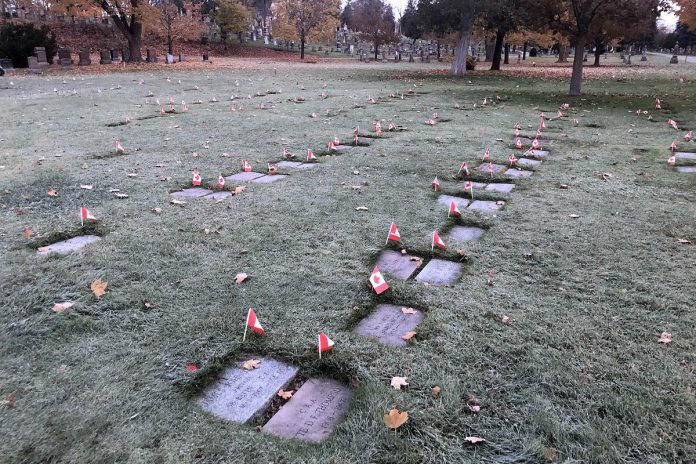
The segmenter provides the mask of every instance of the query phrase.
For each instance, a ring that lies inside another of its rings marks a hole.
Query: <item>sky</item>
[[[669,30],[673,30],[676,24],[677,18],[674,13],[663,13],[658,21],[659,26],[665,25]],[[396,17],[399,18],[399,12],[403,13],[405,9],[408,0],[388,0],[386,1],[392,5]]]

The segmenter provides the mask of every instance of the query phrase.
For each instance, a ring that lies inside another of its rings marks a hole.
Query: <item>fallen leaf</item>
[[[361,207],[356,207],[355,210],[358,211],[368,211],[368,208],[364,206],[359,206]]]
[[[61,364],[58,369],[58,373],[63,374],[67,372],[68,366],[65,364]]]
[[[658,341],[658,343],[660,343],[667,344],[672,342],[672,334],[667,332],[663,332],[660,337]]]
[[[65,302],[61,303],[58,303],[53,306],[52,309],[55,312],[62,312],[68,309],[74,305],[74,303],[72,302]]]
[[[562,189],[568,189],[570,188],[569,185],[565,184],[560,184],[559,188],[560,187]]]
[[[93,185],[86,184],[82,184],[79,186],[83,189],[87,190],[91,190],[93,189]]]
[[[49,190],[47,193],[48,196],[54,197],[58,197],[59,195],[57,191],[55,190]]]
[[[557,460],[557,450],[554,448],[545,448],[543,453],[543,457],[547,460],[552,462]]]
[[[408,378],[406,377],[392,377],[391,381],[391,385],[394,389],[398,389],[400,390],[402,386],[408,386]]]
[[[242,366],[245,370],[252,370],[258,367],[261,362],[260,360],[255,359],[251,359],[246,361],[245,361]]]
[[[480,437],[474,436],[466,436],[464,440],[472,444],[483,443],[481,442],[486,442],[486,440]]]
[[[188,364],[186,367],[187,370],[191,372],[195,372],[199,369],[198,368],[195,364]]]
[[[98,298],[99,298],[105,294],[108,283],[103,281],[100,279],[95,279],[97,280],[93,281],[90,287],[94,295]]]
[[[235,283],[238,284],[242,283],[244,281],[248,278],[248,275],[245,273],[238,273],[235,277]]]
[[[383,416],[383,419],[388,428],[392,429],[396,429],[403,425],[408,419],[408,414],[406,411],[400,412],[396,409],[391,409],[387,414]]]
[[[401,336],[402,339],[407,341],[412,339],[416,334],[416,332],[414,331],[409,331],[405,333],[405,334]]]
[[[690,240],[681,238],[679,240],[678,238],[678,243],[683,244],[692,244],[692,242]]]
[[[441,387],[436,385],[437,386],[432,387],[431,392],[432,396],[435,398],[436,398],[440,395],[441,391]]]
[[[288,390],[288,391],[280,389],[277,393],[278,396],[286,400],[289,400],[292,396],[294,392],[293,390]]]
[[[169,203],[176,205],[185,205],[186,203],[187,202],[176,199],[173,199],[169,201],[171,202]]]
[[[160,214],[162,211],[162,209],[158,207],[157,207],[153,209],[153,212],[157,214]]]
[[[246,187],[244,186],[236,186],[233,191],[235,195],[243,193],[246,189]]]
[[[43,253],[47,252],[51,250],[51,246],[49,245],[50,246],[45,246],[37,248],[37,251],[41,253]]]
[[[12,409],[15,407],[14,403],[14,399],[16,395],[16,390],[15,390],[4,397],[0,405],[8,409]]]
[[[403,314],[415,314],[415,312],[414,308],[406,307],[402,307],[401,310]]]
[[[579,218],[580,216],[576,214],[570,214],[569,217],[572,218]]]
[[[127,194],[123,193],[116,193],[114,194],[117,198],[121,199],[125,199],[129,197]]]
[[[144,309],[151,309],[155,306],[151,303],[146,301],[143,304]]]
[[[472,396],[471,395],[467,401],[467,406],[470,412],[475,413],[479,413],[481,408],[478,401],[475,397]]]
[[[22,234],[23,236],[28,238],[33,236],[34,234],[34,232],[30,229],[25,229]]]
[[[83,169],[87,169],[88,168],[88,164],[84,163],[80,166],[82,170]]]
[[[504,324],[509,324],[510,320],[510,317],[506,315],[503,315],[501,318],[501,322]]]

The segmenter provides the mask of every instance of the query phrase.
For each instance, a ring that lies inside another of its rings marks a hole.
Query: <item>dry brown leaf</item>
[[[392,377],[391,382],[391,386],[395,389],[399,389],[399,390],[404,386],[408,386],[408,378],[406,377]]]
[[[435,398],[436,398],[440,395],[441,391],[441,387],[436,385],[437,386],[432,387],[431,392],[432,396]]]
[[[114,193],[115,197],[121,199],[125,199],[129,197],[127,194],[123,193]]]
[[[248,278],[248,275],[245,273],[238,273],[235,277],[235,283],[238,284],[242,283],[244,281]]]
[[[510,317],[506,315],[503,315],[501,318],[501,322],[504,324],[509,324],[510,320]]]
[[[90,285],[91,290],[96,297],[99,298],[105,294],[108,283],[103,281],[100,279],[96,279],[96,280],[92,282],[91,287]]]
[[[403,314],[415,314],[415,310],[414,308],[406,307],[402,307],[401,310]]]
[[[405,333],[401,337],[402,339],[407,341],[412,339],[416,334],[416,332],[414,331],[409,331]]]
[[[152,303],[145,301],[143,304],[144,309],[151,309],[155,306]]]
[[[358,211],[368,211],[368,208],[364,206],[359,206],[361,207],[356,207],[355,210]]]
[[[555,462],[557,459],[557,450],[554,448],[545,448],[543,453],[543,457],[548,461]]]
[[[87,184],[82,184],[79,186],[83,189],[87,190],[91,190],[93,189],[93,185]]]
[[[236,186],[233,191],[235,195],[243,193],[246,189],[246,187],[244,186]]]
[[[16,395],[16,390],[15,390],[4,397],[2,401],[0,402],[0,406],[4,407],[8,409],[12,409],[15,407],[14,403],[14,399]]]
[[[572,218],[579,218],[580,216],[576,214],[570,214],[569,217]]]
[[[28,238],[33,236],[34,234],[34,232],[30,229],[25,229],[22,234],[23,236]]]
[[[660,337],[658,341],[658,343],[660,343],[667,344],[672,342],[672,334],[667,332],[663,332]]]
[[[408,419],[408,414],[406,411],[400,412],[396,409],[391,409],[387,414],[383,416],[383,419],[388,428],[392,429],[396,429],[403,425]]]
[[[679,238],[678,241],[678,243],[683,244],[692,244],[692,242],[690,240],[682,238]]]
[[[483,443],[481,442],[486,442],[486,440],[480,437],[476,436],[466,436],[464,440],[469,443],[474,444]]]
[[[80,169],[86,169],[88,168],[88,164],[87,163],[83,163],[80,167],[82,168]]]
[[[278,396],[286,400],[289,400],[293,395],[294,391],[292,390],[284,390],[282,389],[277,392],[277,394]]]
[[[57,191],[55,190],[49,190],[47,193],[48,196],[54,197],[58,197],[59,195]]]
[[[169,201],[171,202],[169,203],[176,205],[185,205],[186,203],[187,202],[176,199],[173,199]]]
[[[562,189],[568,189],[570,188],[569,185],[565,184],[560,184],[559,188],[560,187]]]
[[[248,370],[252,370],[256,368],[260,365],[261,361],[261,360],[254,359],[250,359],[250,360],[245,361],[242,366],[244,369]]]
[[[472,396],[471,395],[467,401],[467,407],[471,413],[476,413],[480,412],[481,407],[478,401],[475,397]]]
[[[65,302],[61,303],[58,303],[53,306],[52,309],[55,312],[62,312],[68,309],[74,305],[74,303],[72,302]]]
[[[162,209],[158,207],[157,207],[153,209],[153,212],[157,214],[160,214],[162,211]]]

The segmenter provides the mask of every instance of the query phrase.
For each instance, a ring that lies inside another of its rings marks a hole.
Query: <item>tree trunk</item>
[[[528,46],[528,42],[524,42],[523,51],[523,53],[522,60],[526,60],[527,50]]]
[[[500,69],[504,39],[506,33],[504,29],[499,28],[496,34],[495,42],[494,51],[492,58],[492,65],[490,69],[492,71],[500,71]]]
[[[559,52],[558,59],[557,63],[563,63],[567,62],[568,54],[568,47],[567,45],[563,43],[559,43]]]
[[[595,47],[594,62],[593,66],[595,67],[599,67],[600,65],[600,60],[602,52],[602,44],[600,43],[595,43]]]
[[[485,62],[493,62],[494,60],[495,48],[498,42],[492,37],[486,37],[485,42]]]
[[[504,64],[509,64],[510,45],[509,43],[506,43],[504,48],[505,52],[504,57]]]
[[[374,59],[377,60],[378,60],[379,43],[376,41],[375,40],[374,47]]]
[[[581,90],[583,74],[583,64],[584,52],[587,39],[586,33],[581,33],[575,37],[575,50],[573,64],[572,74],[570,82],[570,89],[569,94],[572,96],[581,96]]]
[[[466,74],[466,63],[469,51],[469,47],[472,27],[475,18],[472,10],[467,10],[462,14],[461,19],[458,42],[455,51],[451,68],[451,74],[457,76],[462,76]]]
[[[142,46],[142,25],[139,21],[132,20],[130,30],[131,28],[131,34],[127,38],[129,45],[129,53],[130,51],[129,61],[134,62],[142,62],[142,54],[141,50]]]
[[[169,33],[167,39],[168,49],[168,53],[171,55],[173,55],[173,41],[171,33]]]
[[[301,50],[301,60],[304,60],[305,54],[305,40],[304,35],[302,38],[301,36],[301,41],[300,46]]]

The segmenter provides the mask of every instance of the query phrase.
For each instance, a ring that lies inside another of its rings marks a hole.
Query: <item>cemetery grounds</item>
[[[696,243],[696,174],[679,173],[666,164],[673,139],[681,151],[696,152],[695,142],[682,142],[682,134],[696,127],[694,65],[682,65],[675,71],[655,57],[649,68],[611,68],[585,81],[583,98],[567,98],[567,78],[550,73],[473,74],[462,79],[449,78],[437,64],[387,65],[262,63],[181,71],[162,67],[135,72],[4,77],[0,83],[3,122],[0,132],[0,326],[0,462],[320,462],[324,463],[521,462],[669,463],[696,461],[696,317],[694,306]],[[271,357],[299,367],[299,379],[328,376],[348,386],[353,394],[348,411],[325,441],[315,445],[261,434],[268,412],[243,425],[224,421],[202,410],[194,399],[234,361]],[[453,285],[439,286],[384,276],[392,289],[377,297],[367,280],[382,251],[402,249],[430,261],[432,230],[438,230],[448,247],[436,256],[463,265],[463,275]],[[215,186],[218,176],[238,173],[245,158],[257,172],[282,159],[284,144],[303,161],[309,147],[320,157],[313,169],[280,168],[286,177],[275,183],[226,182],[235,195],[220,201],[188,197],[173,205],[171,193],[190,187],[192,170],[199,168],[205,186]],[[507,164],[517,120],[526,134],[535,133],[541,111],[551,118],[568,101],[563,120],[547,120],[548,155],[528,179],[476,171],[488,146],[494,163]],[[415,308],[425,316],[405,348],[387,347],[352,331],[380,302]],[[450,218],[430,184],[437,175],[445,194],[465,196],[459,180],[514,182],[512,193],[474,192],[475,198],[504,202],[494,215],[463,209],[461,219]],[[37,249],[89,232],[102,240],[66,256],[39,256]],[[482,228],[486,232],[479,242],[457,245],[447,238],[456,224]],[[349,144],[358,125],[363,145],[325,156],[326,144],[336,136]],[[242,337],[247,309],[253,307],[267,334]],[[409,421],[394,431],[381,419],[392,407],[409,413]],[[317,359],[317,333],[329,334],[336,346]],[[79,209],[84,204],[99,220],[80,228]],[[384,243],[392,221],[398,226],[403,243]],[[462,160],[472,169],[470,178],[454,179]],[[97,278],[108,284],[99,298],[89,288]],[[396,389],[389,384],[394,376],[408,377],[408,386]],[[172,96],[177,110],[162,116],[156,98],[167,111]],[[372,137],[376,119],[382,120],[383,137]],[[424,124],[434,111],[440,114],[435,126]],[[53,306],[69,300],[74,306],[61,311]],[[672,335],[670,343],[658,343],[664,331]],[[679,122],[680,131],[669,128],[668,117]],[[116,153],[114,139],[122,143],[126,154]],[[403,131],[385,131],[390,121]],[[238,272],[249,277],[236,285]],[[474,445],[466,437],[486,439]],[[191,111],[180,112],[183,99]]]

